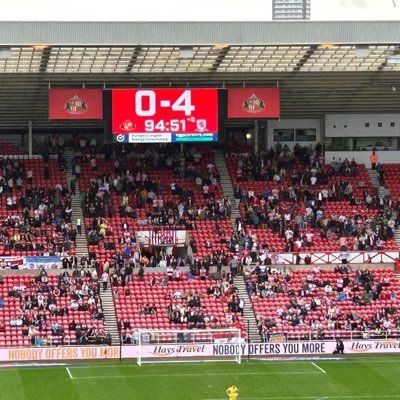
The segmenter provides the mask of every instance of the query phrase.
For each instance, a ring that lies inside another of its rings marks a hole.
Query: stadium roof
[[[51,22],[0,22],[0,126],[25,126],[30,119],[37,126],[47,126],[47,88],[52,87],[87,87],[180,86],[184,85],[228,87],[233,86],[280,85],[283,117],[312,117],[331,112],[399,112],[400,72],[400,22],[320,22],[298,21],[292,22]]]

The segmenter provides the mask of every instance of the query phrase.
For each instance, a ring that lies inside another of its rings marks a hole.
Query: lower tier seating
[[[175,329],[232,327],[240,325],[242,319],[239,307],[239,300],[236,295],[234,288],[225,281],[213,281],[208,278],[205,273],[196,278],[171,269],[166,274],[160,273],[145,274],[142,280],[138,280],[136,275],[134,281],[128,282],[123,287],[119,282],[114,288],[117,317],[120,323],[120,327],[124,332],[138,328],[147,329]]]
[[[289,273],[279,269],[268,274],[259,270],[249,274],[247,282],[247,289],[251,296],[254,309],[259,322],[259,330],[265,337],[270,333],[286,333],[289,339],[308,338],[311,330],[311,337],[320,339],[338,337],[338,331],[343,338],[350,338],[353,334],[367,337],[371,336],[390,335],[400,327],[399,301],[400,297],[400,286],[394,272],[390,270],[374,269],[359,271],[348,271],[344,268],[338,268],[334,271],[321,271],[316,268],[312,271],[300,271]]]
[[[29,274],[4,276],[0,285],[0,296],[3,305],[0,309],[0,346],[24,346],[44,344],[76,344],[97,343],[101,340],[106,341],[107,335],[104,331],[102,306],[98,293],[97,279],[93,279],[90,275],[73,277],[64,272],[62,275],[51,275],[43,274],[35,277]]]

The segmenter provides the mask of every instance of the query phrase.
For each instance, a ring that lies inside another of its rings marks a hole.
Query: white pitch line
[[[65,368],[71,380],[74,380],[75,379],[72,375],[70,370],[69,367],[67,367]]]
[[[189,374],[155,374],[133,375],[110,375],[88,376],[75,376],[71,379],[77,380],[78,379],[95,379],[118,378],[146,378],[165,377],[169,378],[176,377],[204,376],[204,373],[191,373]],[[208,376],[210,377],[215,376],[233,376],[242,375],[246,376],[251,375],[293,375],[316,374],[320,374],[320,372],[315,372],[295,371],[291,372],[285,371],[283,372],[254,372],[242,373],[238,372],[222,373],[214,373]],[[67,368],[68,372],[70,370]]]
[[[311,362],[311,364],[323,373],[326,374],[326,371],[315,363],[313,362]]]
[[[316,396],[309,396],[305,397],[301,396],[295,396],[273,397],[251,397],[241,398],[241,400],[279,400],[300,399],[320,400],[325,399],[360,399],[358,398],[365,399],[387,399],[400,398],[400,395],[373,395],[375,396],[369,395],[348,395],[346,396],[326,396],[322,397]],[[205,400],[227,400],[224,398],[217,398],[215,399],[202,399]]]
[[[400,359],[396,360],[370,360],[362,359],[358,360],[354,359],[338,358],[332,359],[324,358],[326,359],[321,358],[317,361],[320,363],[334,363],[339,362],[343,363],[343,365],[347,364],[356,363],[355,364],[367,362],[370,364],[378,363],[376,364],[389,364],[391,363],[396,364],[400,364]],[[114,369],[115,365],[88,365],[70,364],[68,367],[76,369],[83,369],[112,368]],[[283,364],[307,364],[311,361],[283,360],[279,360],[273,359],[274,364],[280,365]],[[268,359],[258,359],[243,363],[242,366],[251,365],[262,365],[264,361],[271,361]],[[215,365],[215,363],[208,363],[204,362],[200,363],[192,362],[194,363],[189,363],[193,366],[200,367],[206,365]],[[118,366],[118,368],[139,368],[136,364],[123,364]],[[156,367],[159,368],[161,364],[147,364],[141,367],[144,368],[152,368]],[[187,368],[189,364],[181,363],[183,364],[175,363],[174,366],[181,366]],[[17,369],[21,367],[8,367],[4,370]],[[36,367],[22,367],[26,369],[33,368],[38,368]],[[165,364],[171,364],[166,361]]]

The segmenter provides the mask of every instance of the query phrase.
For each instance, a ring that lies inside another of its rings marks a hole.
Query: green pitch
[[[357,358],[347,356],[339,360],[281,361],[244,361],[241,366],[234,363],[146,364],[140,367],[128,362],[110,362],[86,364],[71,364],[67,366],[0,368],[0,400],[174,400],[226,400],[225,389],[234,384],[240,389],[239,400],[273,400],[308,399],[313,400],[346,399],[400,399],[400,357],[381,357]]]

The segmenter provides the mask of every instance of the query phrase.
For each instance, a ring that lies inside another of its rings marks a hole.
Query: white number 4
[[[173,104],[172,106],[172,110],[175,111],[184,111],[185,115],[186,116],[190,116],[193,110],[194,112],[195,108],[196,107],[191,104],[191,91],[189,90],[185,90]]]

